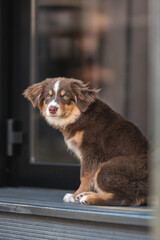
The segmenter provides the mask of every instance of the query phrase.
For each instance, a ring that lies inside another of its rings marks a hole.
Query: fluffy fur
[[[67,194],[63,197],[65,202],[78,202],[83,204],[100,205],[138,206],[147,204],[148,188],[148,162],[147,158],[148,146],[147,140],[136,126],[119,115],[97,97],[98,90],[92,88],[88,85],[79,80],[62,78],[54,78],[52,79],[47,79],[43,82],[32,85],[24,91],[24,96],[31,101],[34,107],[38,107],[41,113],[51,126],[59,129],[63,133],[65,141],[69,148],[74,152],[81,162],[81,183],[79,189],[73,194]],[[58,88],[54,89],[57,82]]]

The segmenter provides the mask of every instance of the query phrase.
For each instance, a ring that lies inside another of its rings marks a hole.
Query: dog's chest
[[[81,159],[81,147],[83,140],[83,131],[77,131],[74,135],[68,138],[65,138],[65,141],[69,149],[73,151],[78,158]]]

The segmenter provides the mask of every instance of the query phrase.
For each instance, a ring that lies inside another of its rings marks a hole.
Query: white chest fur
[[[65,139],[65,141],[69,149],[73,151],[78,158],[81,159],[81,152],[80,148],[83,140],[83,131],[77,131],[75,135],[67,139]]]

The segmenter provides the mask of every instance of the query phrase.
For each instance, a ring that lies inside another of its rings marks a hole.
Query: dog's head
[[[31,101],[33,107],[38,107],[42,114],[51,125],[55,125],[61,127],[65,126],[72,123],[76,121],[76,120],[81,114],[86,112],[88,108],[95,100],[97,96],[98,90],[90,88],[89,84],[85,84],[79,80],[67,78],[51,78],[31,86],[26,89],[23,94],[27,99]]]

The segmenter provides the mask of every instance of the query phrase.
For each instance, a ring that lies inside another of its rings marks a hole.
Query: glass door
[[[78,1],[66,1],[60,1],[60,3],[57,1],[33,1],[31,3],[31,49],[30,80],[30,84],[38,82],[50,77],[67,76],[74,75],[73,70],[74,69],[81,65],[81,58],[77,50],[76,42],[80,39],[81,31],[81,3]],[[30,161],[33,163],[68,164],[78,165],[79,163],[74,156],[68,152],[61,133],[47,125],[40,115],[38,110],[34,110],[31,106],[30,113],[30,157],[31,155]]]
[[[109,102],[122,113],[125,113],[125,99],[126,95],[125,90],[126,77],[125,76],[126,54],[126,49],[124,44],[125,40],[126,22],[126,12],[124,0],[117,4],[122,7],[121,16],[116,17],[122,22],[114,21],[113,27],[110,26],[110,20],[112,23],[114,17],[117,13],[118,7],[114,10],[114,5],[107,1],[95,0],[91,2],[75,0],[61,1],[31,0],[31,47],[30,84],[41,81],[48,77],[56,77],[60,76],[71,77],[81,79],[85,82],[91,82],[98,87],[103,88],[100,96],[104,101]],[[75,157],[66,151],[66,147],[63,140],[61,133],[47,125],[41,117],[38,110],[34,110],[31,106],[30,113],[30,160],[32,163],[71,164],[78,164]],[[115,58],[117,54],[121,57],[121,61]],[[108,49],[112,49],[116,46],[113,53]],[[113,101],[113,95],[117,96]],[[110,42],[113,40],[117,42],[114,43]],[[117,74],[119,79],[116,82]]]
[[[82,0],[40,0],[22,1],[16,0],[13,9],[13,13],[12,57],[12,114],[13,118],[22,120],[24,134],[22,152],[20,157],[15,156],[12,165],[12,176],[14,184],[63,188],[77,188],[79,184],[79,175],[80,165],[74,155],[68,152],[62,136],[60,132],[50,127],[40,115],[39,111],[32,108],[31,104],[22,97],[22,91],[30,85],[41,81],[46,78],[63,76],[66,77],[72,77],[83,80],[85,82],[91,82],[94,86],[102,89],[99,96],[104,101],[121,114],[133,121],[146,135],[147,96],[144,94],[147,87],[147,78],[146,74],[147,66],[147,5],[145,1],[141,1],[141,8],[137,1],[129,1],[121,0],[117,1],[109,0],[94,0],[90,1]],[[137,63],[137,56],[140,61]]]

